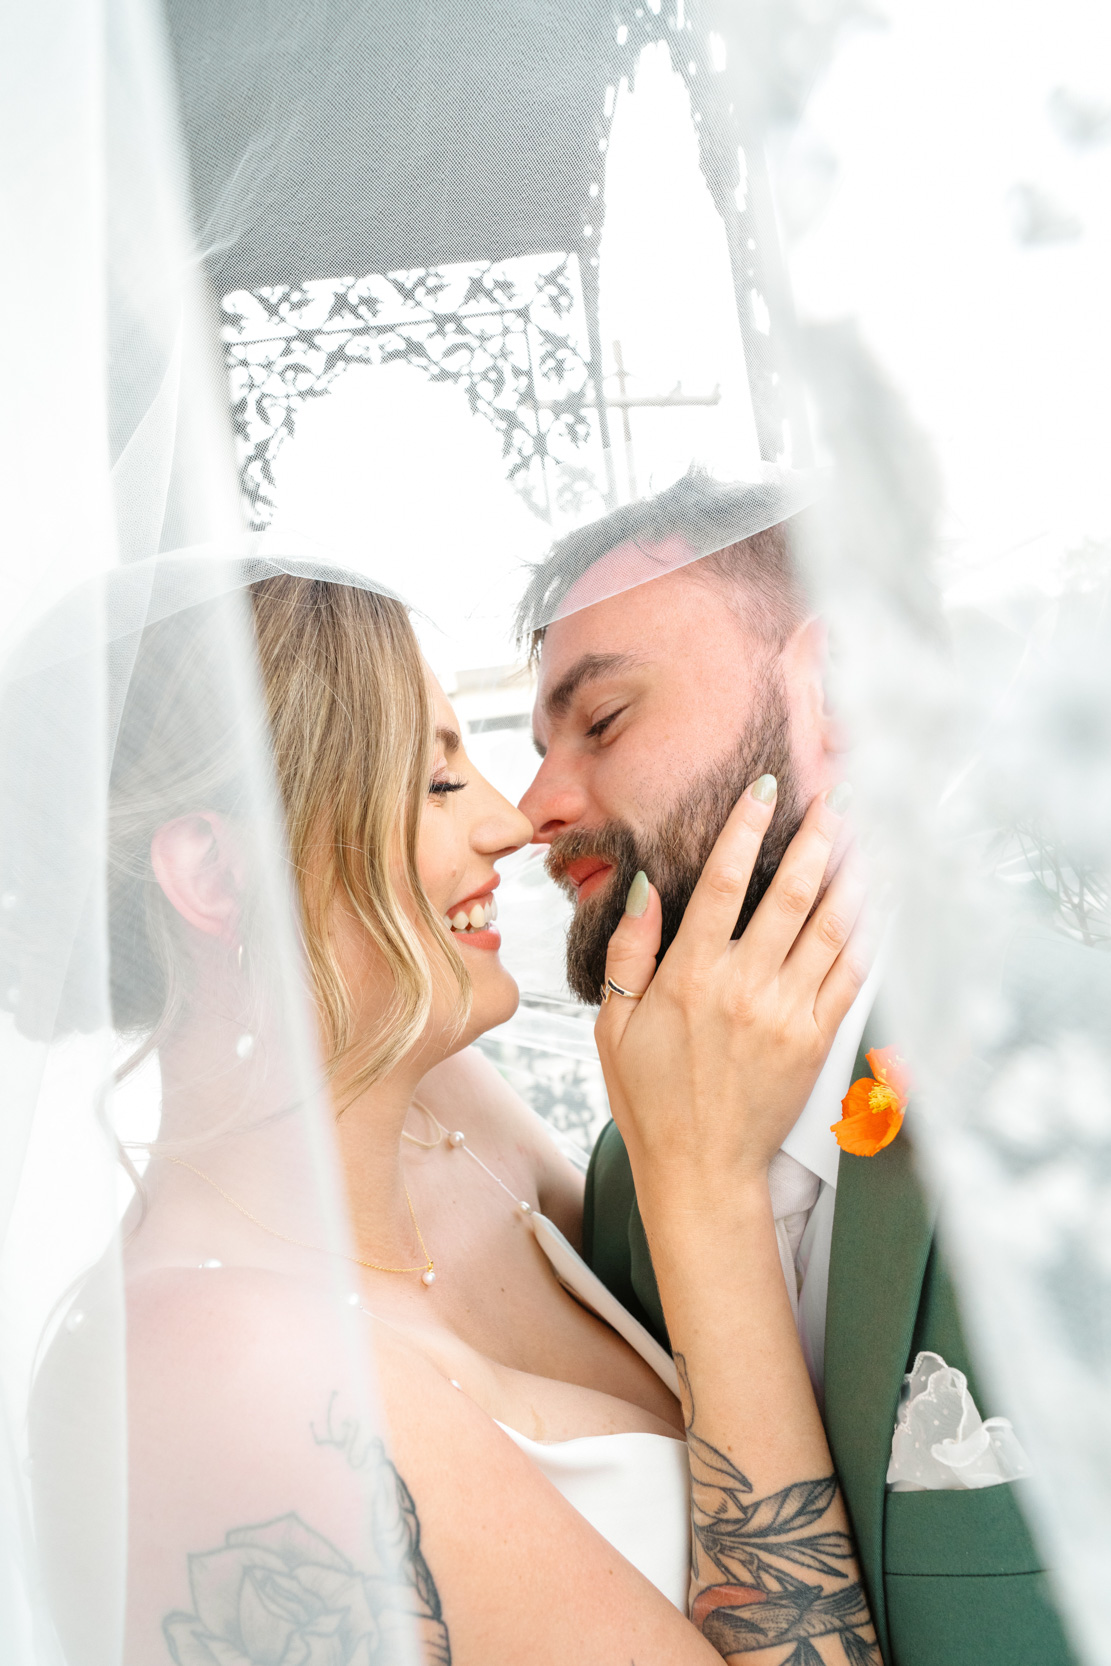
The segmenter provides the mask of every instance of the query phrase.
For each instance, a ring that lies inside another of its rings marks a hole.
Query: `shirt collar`
[[[831,1126],[840,1116],[841,1106],[864,1031],[875,1001],[880,979],[881,953],[876,959],[852,1006],[841,1023],[816,1084],[798,1120],[784,1141],[781,1148],[831,1186],[837,1187],[839,1149]]]

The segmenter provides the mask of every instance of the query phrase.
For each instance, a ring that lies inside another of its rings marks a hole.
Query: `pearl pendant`
[[[526,1201],[521,1199],[519,1206],[521,1213],[527,1216],[532,1214],[532,1206]]]
[[[465,1134],[461,1131],[457,1130],[448,1134],[447,1139],[448,1146],[456,1150],[465,1144]]]
[[[429,1266],[421,1275],[421,1282],[427,1287],[431,1286],[435,1281],[436,1277],[435,1271]]]

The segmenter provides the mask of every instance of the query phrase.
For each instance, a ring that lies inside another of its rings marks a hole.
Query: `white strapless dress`
[[[689,1470],[686,1442],[654,1433],[624,1432],[541,1444],[501,1424],[505,1432],[591,1525],[683,1612],[687,1609],[690,1560]],[[679,1393],[674,1361],[601,1283],[554,1225],[536,1213],[531,1218],[535,1235],[564,1287],[615,1329],[647,1362],[675,1394]]]

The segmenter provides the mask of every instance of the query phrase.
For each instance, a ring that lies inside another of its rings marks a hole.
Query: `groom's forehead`
[[[676,550],[656,544],[640,548],[629,543],[610,552],[616,565],[606,555],[572,587],[555,619],[543,631],[540,659],[541,682],[557,664],[560,675],[570,659],[585,651],[600,653],[629,651],[647,635],[668,637],[688,626],[708,626],[716,613],[736,620],[737,612],[721,588],[701,581],[699,560],[679,560],[678,550],[690,547],[675,540]],[[631,578],[635,566],[640,576]]]
[[[559,620],[604,601],[629,592],[688,565],[699,553],[680,535],[671,535],[654,541],[627,539],[608,550],[572,583],[560,601],[555,617]]]

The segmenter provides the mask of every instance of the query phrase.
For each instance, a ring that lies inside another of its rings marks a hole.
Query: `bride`
[[[577,1257],[583,1180],[470,1042],[514,1013],[518,991],[498,957],[496,862],[531,839],[532,827],[468,761],[456,717],[422,661],[405,609],[391,598],[341,583],[281,573],[249,589],[267,716],[351,1234],[347,1250],[329,1249],[304,1197],[304,1153],[282,1118],[253,1117],[216,1053],[267,1054],[266,957],[252,935],[252,862],[213,763],[184,757],[176,689],[199,674],[187,611],[144,632],[122,717],[109,801],[112,919],[142,922],[146,958],[111,982],[117,1029],[147,1032],[162,1074],[162,1122],[126,1225],[129,1491],[125,1660],[189,1665],[358,1666],[408,1658],[400,1638],[415,1624],[426,1661],[464,1666],[764,1659],[801,1665],[879,1660],[843,1509],[791,1316],[768,1199],[766,1166],[806,1099],[864,972],[850,932],[862,899],[846,864],[818,899],[841,821],[816,801],[742,941],[730,936],[774,802],[774,780],[764,776],[738,802],[659,972],[659,898],[639,874],[611,948],[597,1037],[613,1111],[628,1145],[676,1364],[599,1287]],[[63,1327],[39,1374],[32,1423],[41,1524],[63,1581],[82,1578],[66,1538],[64,1449],[49,1408],[78,1358],[82,1332]],[[372,1353],[388,1450],[359,1425],[323,1282],[303,1276],[308,1263],[341,1269]],[[378,1570],[360,1565],[369,1482]],[[66,1640],[74,1663],[93,1658],[72,1619]]]

